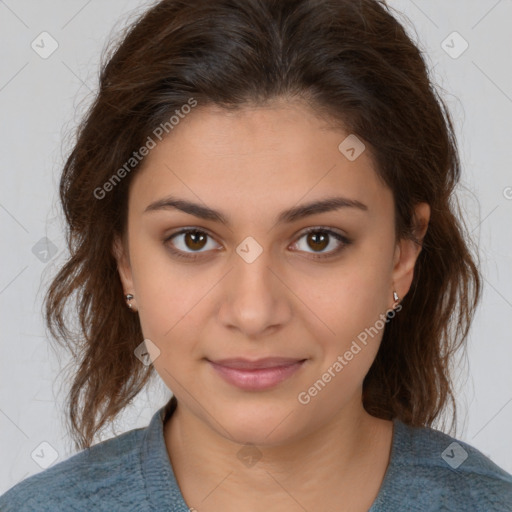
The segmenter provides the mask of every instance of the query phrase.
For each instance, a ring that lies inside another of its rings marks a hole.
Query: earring
[[[125,298],[128,303],[128,307],[131,309],[132,309],[132,304],[129,303],[134,297],[132,294],[127,294],[126,293]]]
[[[393,291],[393,300],[395,301],[393,305],[393,309],[394,309],[399,305],[400,301],[400,299],[396,291]]]

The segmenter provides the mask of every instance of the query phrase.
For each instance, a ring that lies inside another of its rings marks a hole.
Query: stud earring
[[[393,305],[393,309],[397,307],[400,302],[400,299],[396,291],[393,291],[393,300],[395,301]]]
[[[128,303],[128,307],[131,309],[132,309],[132,304],[129,303],[134,297],[132,294],[127,294],[126,293],[125,298]]]

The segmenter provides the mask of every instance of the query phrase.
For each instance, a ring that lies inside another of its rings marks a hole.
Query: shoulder
[[[410,510],[466,510],[487,512],[492,511],[512,511],[512,476],[503,470],[477,449],[440,431],[430,428],[408,426],[398,421],[394,421],[395,431],[390,467],[383,486],[387,493],[405,497],[410,503]]]
[[[5,512],[39,512],[67,510],[113,510],[112,506],[114,502],[124,510],[130,507],[126,500],[143,500],[143,496],[136,496],[143,490],[140,463],[140,448],[145,429],[135,429],[121,435],[97,444],[18,483],[0,497],[0,511]]]

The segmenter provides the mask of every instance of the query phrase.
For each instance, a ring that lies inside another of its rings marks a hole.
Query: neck
[[[342,495],[347,505],[347,497],[354,497],[354,504],[363,503],[361,510],[368,510],[376,496],[388,464],[392,437],[392,423],[372,417],[363,408],[360,397],[356,397],[336,414],[320,429],[278,445],[243,446],[220,434],[185,407],[179,404],[164,428],[166,444],[175,475],[184,498],[193,497],[196,503],[186,503],[202,510],[209,510],[203,506],[208,502],[220,504],[223,496],[230,503],[237,502],[247,504],[248,496],[254,496],[262,510],[268,510],[268,503],[286,502],[290,505],[290,498],[304,504],[310,498],[310,505],[314,504],[315,495],[323,504],[325,493]]]

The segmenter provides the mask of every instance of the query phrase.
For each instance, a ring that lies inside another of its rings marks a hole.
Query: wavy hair
[[[264,104],[275,98],[301,99],[320,115],[335,121],[369,144],[378,174],[393,193],[397,238],[414,238],[413,206],[422,201],[431,205],[431,217],[410,290],[402,303],[402,312],[386,325],[380,349],[363,383],[363,405],[370,414],[384,419],[397,418],[411,426],[430,426],[450,404],[456,409],[449,369],[453,356],[465,341],[481,290],[481,278],[454,194],[461,172],[456,139],[449,111],[430,78],[422,53],[383,0],[160,0],[123,31],[118,41],[103,55],[98,92],[78,128],[74,144],[62,172],[59,191],[67,226],[65,234],[70,255],[49,286],[44,302],[46,322],[53,339],[70,350],[77,366],[68,396],[67,415],[76,447],[89,447],[100,429],[114,419],[147,384],[155,368],[141,364],[133,352],[143,339],[139,318],[127,309],[112,249],[113,237],[126,231],[128,189],[139,164],[99,199],[98,192],[157,128],[194,97],[200,106],[216,105],[228,110]],[[79,318],[78,328],[71,329],[72,318]]]

